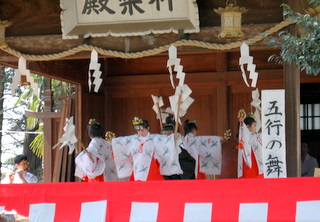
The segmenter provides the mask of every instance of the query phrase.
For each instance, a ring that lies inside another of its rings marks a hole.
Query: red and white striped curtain
[[[141,222],[146,221],[150,222],[179,221],[187,222],[232,221],[252,221],[256,222],[263,221],[295,221],[299,222],[312,221],[319,221],[320,215],[320,188],[316,185],[320,183],[320,178],[283,178],[279,179],[228,179],[206,180],[158,181],[137,182],[133,181],[123,182],[77,183],[51,183],[0,185],[0,209],[10,210],[15,209],[18,213],[29,217],[31,222],[73,222],[77,221],[86,222],[112,222]]]

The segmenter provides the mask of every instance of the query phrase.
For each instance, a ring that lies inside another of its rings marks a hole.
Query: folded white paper
[[[249,47],[245,42],[241,45],[240,50],[241,57],[239,59],[239,64],[242,72],[242,76],[245,83],[249,88],[250,86],[248,82],[244,65],[247,64],[247,71],[251,72],[250,73],[248,78],[252,80],[251,85],[251,87],[255,88],[257,83],[258,75],[258,73],[254,70],[256,70],[256,66],[257,65],[253,64],[253,57],[249,55]]]
[[[163,98],[161,96],[159,97],[152,95],[151,96],[154,104],[152,108],[155,111],[156,115],[156,119],[160,119],[161,116],[161,120],[164,124],[165,122],[166,117],[170,116],[169,115],[168,113],[164,113],[166,112],[162,109],[160,107],[164,106]]]
[[[170,79],[172,87],[176,89],[174,95],[169,97],[169,100],[171,108],[167,113],[173,113],[175,118],[175,121],[179,122],[181,124],[180,116],[181,117],[182,117],[186,114],[187,110],[194,101],[190,96],[192,92],[192,90],[187,86],[189,85],[184,84],[186,73],[183,72],[183,67],[184,66],[180,65],[181,60],[177,57],[177,50],[176,46],[171,45],[168,51],[169,55],[169,58],[167,62],[167,66],[170,74]],[[176,78],[180,80],[177,87],[174,86],[174,84],[172,66],[174,66],[174,70],[177,74],[176,73]]]
[[[26,60],[22,55],[19,59],[18,64],[18,69],[15,69],[15,74],[13,78],[12,77],[11,91],[12,95],[14,95],[17,88],[18,83],[20,80],[21,75],[25,75],[26,77],[26,81],[30,83],[30,87],[34,90],[34,94],[38,96],[38,86],[34,81],[30,74],[30,69],[29,71],[26,67]]]
[[[260,130],[261,126],[261,120],[260,116],[261,106],[260,107],[261,103],[259,90],[258,87],[256,90],[252,91],[252,99],[251,106],[255,107],[254,117],[256,121],[257,125],[256,126],[256,132],[258,132]]]
[[[190,106],[195,100],[193,98],[189,97],[187,97],[181,104],[180,108],[185,111],[187,111],[187,110]]]
[[[62,144],[59,149],[63,148],[64,146],[68,146],[69,148],[69,155],[70,153],[71,155],[75,148],[75,143],[78,141],[75,134],[75,126],[73,123],[73,116],[72,116],[68,119],[67,117],[66,120],[66,124],[63,129],[64,130],[64,134],[62,136],[59,140],[60,144],[61,142]]]
[[[94,83],[94,92],[98,92],[100,87],[102,83],[101,75],[102,73],[100,70],[101,64],[98,63],[98,54],[96,50],[92,50],[91,54],[91,58],[89,66],[88,75],[88,80],[89,92],[91,92],[92,86]],[[91,77],[94,77],[94,79],[93,84],[92,82]],[[93,74],[90,73],[94,72],[93,73]]]

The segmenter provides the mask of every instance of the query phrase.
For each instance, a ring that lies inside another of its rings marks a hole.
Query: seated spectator
[[[14,161],[15,167],[18,169],[14,172],[12,172],[4,178],[1,182],[3,184],[10,184],[14,183],[18,184],[23,183],[34,183],[38,182],[38,180],[36,176],[29,172],[28,171],[28,164],[27,157],[24,155],[19,155],[15,157]]]
[[[317,168],[318,168],[318,163],[316,159],[317,158],[312,157],[308,154],[309,152],[308,144],[306,142],[302,142],[304,143],[301,143],[301,159],[302,163],[301,168],[301,176],[303,177],[307,177],[314,176],[314,169]]]

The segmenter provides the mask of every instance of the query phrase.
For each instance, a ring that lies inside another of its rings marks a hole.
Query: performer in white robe
[[[239,143],[237,147],[238,151],[238,177],[247,178],[263,178],[263,163],[262,148],[261,133],[256,133],[256,121],[251,117],[245,117],[247,118],[239,117]]]
[[[170,116],[166,117],[166,125],[163,126],[161,134],[169,136],[174,134],[175,130],[175,125],[174,116]],[[175,136],[175,151],[178,156],[179,154],[179,163],[180,161],[180,156],[181,150],[180,145],[182,142],[182,138],[180,133],[177,133]],[[175,174],[168,176],[164,176],[164,179],[167,180],[172,180],[181,179],[181,175],[183,174]]]
[[[159,180],[163,179],[163,175],[181,174],[182,172],[179,163],[177,154],[174,148],[174,135],[167,136],[156,134],[150,134],[149,129],[149,124],[147,120],[143,120],[137,117],[136,116],[132,122],[138,134],[130,136],[112,138],[112,145],[114,152],[116,165],[119,178],[125,178],[133,174],[133,179],[142,181],[151,180]]]
[[[102,138],[103,134],[103,130],[101,125],[95,121],[92,121],[89,127],[88,133],[91,141],[86,151],[82,151],[75,159],[76,165],[75,175],[88,182],[118,181],[118,178],[112,150],[111,143]]]
[[[187,121],[186,119],[184,127],[185,135],[183,138],[183,143],[181,146],[182,150],[185,149],[192,157],[195,161],[194,170],[194,178],[192,178],[192,174],[188,171],[189,178],[183,178],[186,179],[194,179],[195,178],[200,179],[206,179],[206,175],[221,175],[222,156],[221,143],[224,138],[219,136],[197,136],[197,127],[196,123]],[[183,168],[187,165],[191,166],[190,160],[189,163],[180,160],[181,167]],[[190,166],[188,169],[190,170]]]

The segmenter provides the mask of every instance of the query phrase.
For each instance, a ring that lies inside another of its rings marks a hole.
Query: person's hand
[[[16,173],[18,174],[20,178],[24,176],[23,175],[27,172],[25,170],[23,171],[17,171]]]
[[[10,184],[13,183],[14,177],[14,172],[10,172],[12,173],[9,173],[8,178],[9,176],[9,182]]]

